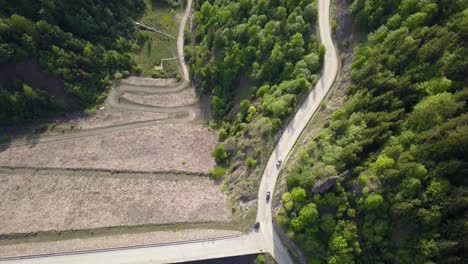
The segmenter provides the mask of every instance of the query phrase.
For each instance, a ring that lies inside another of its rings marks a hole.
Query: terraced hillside
[[[18,134],[10,140],[0,144],[0,194],[3,198],[0,204],[0,236],[10,239],[0,241],[0,247],[9,247],[33,240],[37,242],[68,238],[94,237],[94,234],[105,235],[117,230],[120,235],[142,227],[147,231],[159,230],[161,225],[171,224],[174,228],[205,227],[224,225],[230,221],[231,214],[223,201],[227,199],[216,182],[208,176],[215,163],[211,153],[217,139],[215,132],[208,128],[202,117],[196,94],[189,81],[182,51],[178,51],[181,59],[177,61],[183,77],[181,81],[174,79],[157,79],[138,77],[131,77],[114,84],[101,108],[93,116],[77,115],[57,120],[46,126],[42,126],[38,134]],[[178,41],[182,41],[185,23],[181,23]],[[191,8],[187,8],[182,21],[186,21]]]

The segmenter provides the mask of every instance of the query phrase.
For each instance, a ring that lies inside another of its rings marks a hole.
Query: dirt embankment
[[[158,94],[148,95],[136,93],[124,93],[121,98],[123,98],[136,103],[141,104],[153,106],[166,107],[175,107],[195,104],[197,102],[196,98],[196,94],[194,88],[189,88],[184,90],[177,93],[167,94]]]
[[[4,166],[68,168],[97,169],[158,172],[163,171],[183,171],[198,174],[205,174],[212,170],[215,164],[214,158],[210,155],[217,140],[216,133],[199,124],[183,123],[159,125],[145,128],[131,129],[104,134],[64,140],[8,148],[0,152],[0,165]]]
[[[28,233],[39,232],[92,229],[113,226],[132,226],[154,224],[196,223],[213,222],[229,222],[229,213],[224,205],[225,197],[216,183],[207,177],[176,175],[127,174],[123,173],[115,174],[102,172],[62,171],[47,170],[41,171],[22,169],[24,170],[4,170],[0,172],[0,234]]]
[[[66,120],[61,120],[63,124],[67,124],[71,127],[72,126],[76,129],[84,130],[89,129],[93,129],[101,127],[114,126],[125,124],[131,122],[140,122],[152,120],[157,120],[169,118],[171,114],[169,113],[140,112],[125,111],[117,109],[106,109],[101,110],[94,115],[89,116],[85,116],[74,118],[70,118]]]

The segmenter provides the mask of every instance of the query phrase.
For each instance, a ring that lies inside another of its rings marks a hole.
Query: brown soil
[[[32,136],[39,136],[39,131],[41,137],[44,136],[53,135],[72,132],[76,132],[79,130],[84,130],[123,125],[129,123],[160,120],[174,117],[174,113],[140,112],[110,108],[106,108],[98,111],[95,115],[90,115],[83,113],[78,113],[70,114],[65,117],[50,119],[38,120],[36,122],[21,126],[17,125],[15,126],[5,127],[0,130],[1,135],[0,140],[4,139],[13,139],[18,140],[25,139]]]
[[[191,173],[207,173],[214,167],[215,163],[211,153],[217,141],[216,133],[199,124],[189,123],[177,123],[175,124],[168,124],[145,128],[131,129],[104,134],[79,138],[8,148],[0,153],[0,166],[44,167],[61,168],[84,168],[141,171],[183,171]]]
[[[193,88],[189,88],[177,93],[159,94],[148,95],[135,93],[123,93],[122,98],[129,100],[136,103],[147,105],[165,107],[174,107],[194,104],[197,102],[195,90]]]
[[[42,231],[56,231],[90,229],[112,226],[130,226],[148,224],[186,223],[207,222],[229,222],[229,214],[224,205],[225,197],[216,183],[206,177],[175,175],[127,174],[116,174],[97,172],[74,172],[21,170],[17,171],[3,170],[0,174],[0,234],[27,233]]]
[[[120,81],[123,83],[134,85],[151,86],[155,85],[160,86],[164,86],[175,85],[178,81],[174,78],[169,78],[165,79],[159,78],[154,78],[142,77],[132,76]]]
[[[132,122],[136,122],[152,120],[157,120],[167,118],[171,115],[168,113],[140,112],[125,111],[118,109],[107,109],[107,108],[97,112],[95,115],[75,118],[76,119],[70,119],[63,123],[67,124],[72,125],[77,129],[90,129],[109,126],[113,126],[127,123]]]

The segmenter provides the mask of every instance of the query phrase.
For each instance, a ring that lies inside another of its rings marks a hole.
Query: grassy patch
[[[135,49],[130,55],[142,69],[142,76],[152,76],[155,72],[155,66],[161,66],[161,59],[171,58],[177,56],[176,39],[165,36],[155,32],[145,30],[141,30],[141,33],[148,39],[142,46]],[[147,0],[145,1],[147,8],[145,14],[140,18],[139,22],[146,25],[157,29],[174,36],[177,37],[179,22],[179,18],[182,14],[183,10],[181,7],[177,8],[172,7],[163,3],[156,3],[156,1]],[[163,63],[164,73],[161,75],[175,77],[179,72],[177,61],[166,61]]]
[[[141,19],[140,18],[140,23],[153,27],[157,29],[165,32],[174,36],[177,36],[179,21],[178,17],[183,13],[183,7],[175,8],[164,3],[158,2],[154,0],[144,0],[147,7],[145,13]]]
[[[232,229],[241,231],[242,232],[247,233],[251,231],[256,220],[257,210],[257,201],[255,200],[252,205],[248,206],[248,210],[246,212],[242,212],[242,210],[239,205],[239,201],[236,199],[230,199],[229,204],[230,209],[232,214],[232,220],[231,225]]]
[[[166,37],[162,37],[155,35],[158,34],[153,32],[147,31],[143,31],[143,34],[148,37],[148,41],[146,41],[142,47],[137,50],[134,50],[130,55],[142,69],[142,76],[151,76],[155,66],[159,66],[161,63],[161,59],[173,57],[173,53],[176,54],[176,50],[175,49],[176,45],[174,41],[174,43]]]

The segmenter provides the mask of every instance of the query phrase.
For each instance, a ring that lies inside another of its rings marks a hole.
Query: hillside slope
[[[0,12],[0,66],[6,69],[1,72],[13,72],[7,77],[0,78],[0,124],[6,124],[45,115],[52,111],[59,110],[54,105],[60,105],[60,109],[75,108],[79,105],[89,107],[104,99],[103,91],[114,79],[128,75],[130,71],[139,71],[126,53],[135,45],[137,36],[133,22],[144,10],[143,0],[133,0],[115,3],[70,1],[7,1],[1,0],[0,4],[2,8]],[[26,60],[40,67],[17,67]],[[25,78],[32,75],[47,76],[42,78]],[[78,99],[68,101],[67,94]],[[50,92],[51,97],[46,96]]]
[[[287,177],[288,192],[282,195],[283,206],[277,218],[289,234],[313,261],[334,263],[461,263],[466,262],[468,191],[466,176],[468,171],[467,156],[468,131],[466,102],[468,97],[466,71],[468,62],[466,37],[468,7],[465,1],[382,1],[356,0],[351,7],[357,25],[364,31],[370,32],[367,41],[355,49],[351,76],[353,84],[349,87],[346,103],[332,114],[321,133],[311,140]],[[319,180],[342,175],[328,192],[318,186]]]

